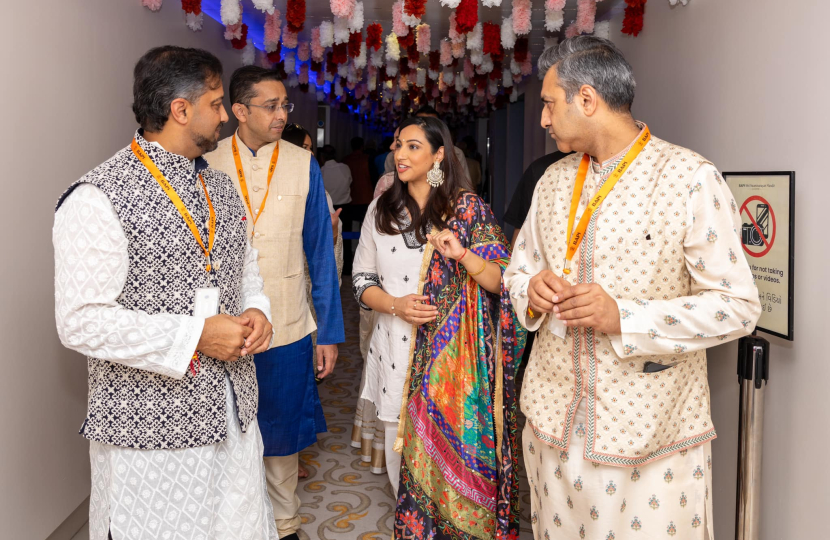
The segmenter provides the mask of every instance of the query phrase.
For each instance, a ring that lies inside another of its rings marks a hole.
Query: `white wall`
[[[767,391],[762,492],[762,539],[827,538],[826,515],[830,494],[830,474],[825,463],[830,437],[830,407],[826,399],[830,377],[827,306],[830,299],[825,279],[830,263],[828,229],[827,129],[830,122],[830,62],[825,35],[830,13],[830,2],[810,0],[691,0],[687,7],[670,8],[667,0],[653,0],[647,3],[644,32],[635,38],[613,35],[632,65],[638,82],[634,116],[647,122],[656,136],[695,149],[725,171],[796,170],[795,266],[795,343],[766,336],[772,342],[770,383]],[[734,522],[738,388],[736,376],[736,346],[732,344],[715,349],[708,355],[715,425],[720,437],[714,443],[716,538],[734,538]],[[620,20],[615,20],[613,34],[619,32]]]
[[[222,26],[206,17],[203,32],[193,33],[183,25],[181,3],[168,0],[158,14],[141,7],[140,0],[16,0],[2,3],[8,24],[0,35],[2,124],[0,150],[2,196],[0,200],[0,234],[3,250],[0,278],[0,340],[3,354],[0,393],[0,516],[1,538],[44,539],[89,495],[88,443],[77,434],[86,412],[86,362],[81,356],[60,347],[54,321],[52,228],[54,202],[71,182],[128,144],[136,126],[130,109],[133,64],[150,47],[169,44],[207,48],[221,57],[227,77],[240,63],[240,54],[222,39]],[[316,121],[316,103],[307,116]]]

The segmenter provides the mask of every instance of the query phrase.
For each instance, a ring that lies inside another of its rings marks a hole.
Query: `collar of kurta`
[[[169,163],[178,168],[187,169],[189,173],[195,172],[200,173],[209,167],[207,162],[201,155],[194,160],[191,160],[187,157],[169,152],[163,148],[160,143],[147,141],[143,136],[144,130],[139,128],[134,136],[139,145],[155,163],[156,156],[165,155],[165,163]]]
[[[641,128],[638,134],[622,151],[601,163],[598,163],[592,156],[591,160],[592,166],[595,173],[599,173],[620,161],[631,148],[637,140],[641,138],[646,127],[646,123],[635,120],[636,125]]]
[[[258,157],[258,155],[266,156],[270,158],[276,145],[279,144],[279,140],[272,143],[267,144],[263,146],[257,151],[252,150],[246,145],[242,139],[239,134],[238,128],[235,134],[236,140],[239,147],[247,149],[251,153],[252,157]],[[240,152],[240,155],[245,155],[245,152]]]

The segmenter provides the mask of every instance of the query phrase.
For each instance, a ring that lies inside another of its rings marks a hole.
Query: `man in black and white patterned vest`
[[[58,202],[53,233],[56,263],[56,318],[62,344],[88,357],[89,383],[88,413],[80,433],[90,441],[91,467],[90,539],[95,540],[178,538],[250,539],[277,539],[262,463],[263,446],[256,418],[258,389],[252,355],[267,349],[271,340],[270,307],[258,269],[256,251],[247,244],[245,209],[228,175],[208,168],[201,155],[216,147],[221,126],[229,119],[223,106],[222,65],[206,51],[168,46],[149,50],[134,67],[133,110],[140,127],[127,147],[71,185]]]

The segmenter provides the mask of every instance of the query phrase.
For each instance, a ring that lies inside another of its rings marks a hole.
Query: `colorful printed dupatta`
[[[518,481],[516,475],[518,437],[516,415],[515,374],[522,357],[526,333],[516,318],[507,292],[503,285],[500,295],[486,292],[469,276],[463,266],[444,257],[428,243],[419,283],[439,312],[436,322],[414,327],[412,360],[405,388],[397,448],[402,447],[401,481],[396,506],[394,538],[400,540],[440,540],[517,539],[519,535]],[[505,269],[510,257],[507,241],[490,208],[476,195],[466,193],[459,198],[456,215],[448,224],[465,248]]]

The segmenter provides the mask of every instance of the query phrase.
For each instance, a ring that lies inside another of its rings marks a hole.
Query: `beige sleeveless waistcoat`
[[[258,261],[265,291],[271,301],[272,321],[275,332],[272,348],[293,343],[308,335],[316,329],[308,304],[304,268],[304,255],[302,235],[306,202],[309,190],[309,178],[311,153],[284,140],[261,147],[255,157],[237,135],[237,144],[254,214],[247,208],[247,227],[252,246],[259,251]],[[241,197],[241,189],[232,151],[232,137],[219,141],[218,148],[205,156],[211,167],[229,174]],[[264,208],[254,227],[255,218],[266,194],[268,170],[274,148],[279,143],[279,156]]]

